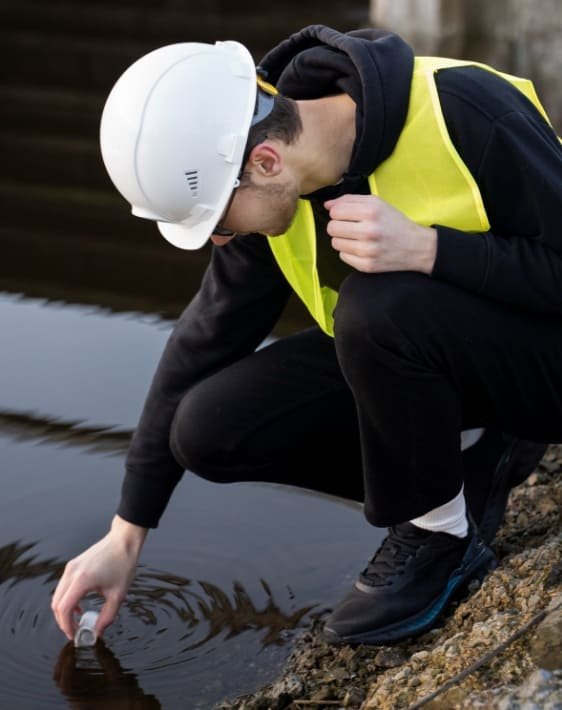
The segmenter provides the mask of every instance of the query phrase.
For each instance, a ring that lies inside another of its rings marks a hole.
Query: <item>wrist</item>
[[[419,248],[417,258],[416,270],[422,273],[431,274],[435,264],[437,252],[437,230],[432,227],[420,227],[421,233],[418,235],[417,242]]]
[[[142,547],[148,533],[148,529],[131,523],[122,518],[118,515],[115,515],[112,521],[110,532],[110,536],[117,539],[126,547],[127,551],[138,555]]]

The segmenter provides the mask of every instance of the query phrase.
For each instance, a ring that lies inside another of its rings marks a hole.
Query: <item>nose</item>
[[[210,238],[213,243],[217,246],[222,246],[229,242],[230,241],[235,237],[235,233],[231,236],[221,236],[212,234]]]

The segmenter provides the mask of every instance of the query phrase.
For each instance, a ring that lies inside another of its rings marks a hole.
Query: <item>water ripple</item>
[[[312,607],[307,607],[286,612],[279,607],[267,582],[260,579],[261,602],[257,603],[240,582],[234,581],[229,592],[205,580],[193,580],[154,568],[139,566],[134,582],[115,622],[94,649],[76,649],[68,642],[59,653],[61,636],[53,620],[50,608],[50,597],[65,564],[57,559],[39,559],[33,544],[17,541],[0,548],[0,632],[3,666],[0,672],[0,706],[14,708],[61,707],[62,695],[76,708],[95,707],[160,708],[159,694],[181,696],[189,676],[191,687],[197,676],[207,677],[220,647],[222,658],[228,643],[234,656],[243,644],[239,637],[252,631],[261,648],[283,644],[291,630],[295,629]],[[102,603],[101,598],[93,597],[85,601],[86,608],[99,609]],[[138,677],[153,691],[146,693],[140,686]],[[134,704],[120,705],[119,698],[126,699]],[[190,702],[196,707],[196,698],[190,694]],[[178,666],[185,666],[185,672],[178,672]]]

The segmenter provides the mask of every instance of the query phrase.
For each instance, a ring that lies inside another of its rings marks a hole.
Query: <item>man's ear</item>
[[[251,167],[260,175],[267,177],[275,177],[283,170],[283,160],[281,155],[276,146],[268,142],[263,142],[254,147],[250,154],[248,162]]]

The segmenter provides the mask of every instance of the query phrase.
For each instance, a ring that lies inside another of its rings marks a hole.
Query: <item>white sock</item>
[[[410,521],[413,525],[432,532],[444,532],[462,538],[466,537],[468,530],[468,522],[466,512],[466,505],[464,495],[464,486],[462,486],[460,492],[450,501]]]
[[[484,428],[479,428],[475,429],[465,430],[461,432],[461,452],[469,448],[478,442],[484,432]]]

